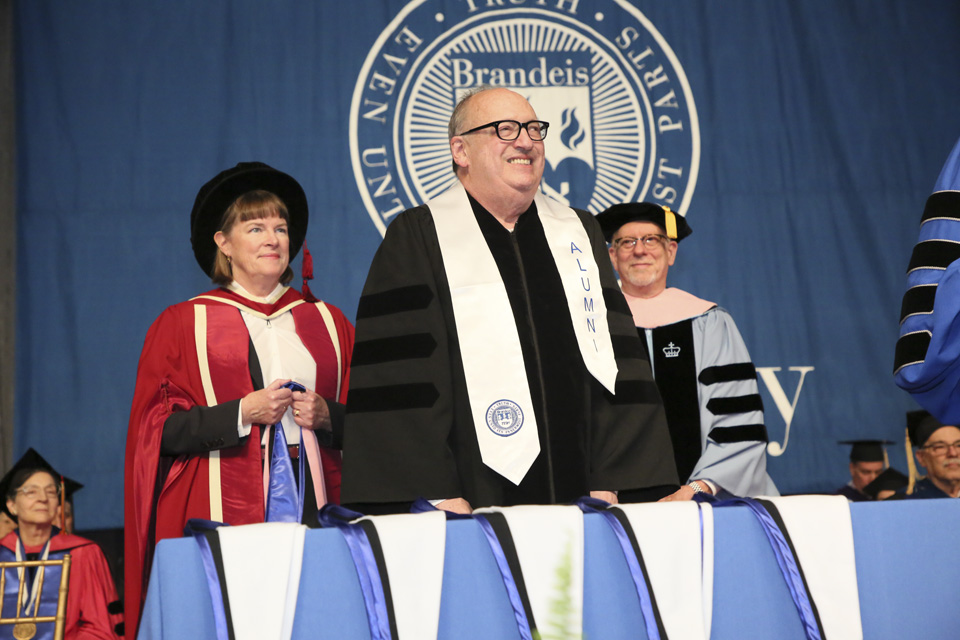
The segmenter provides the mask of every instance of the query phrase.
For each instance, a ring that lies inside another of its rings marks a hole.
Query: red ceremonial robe
[[[117,633],[117,625],[123,622],[116,591],[106,559],[96,543],[75,535],[60,533],[54,528],[55,535],[51,538],[48,559],[55,560],[62,558],[65,553],[71,553],[71,563],[64,640],[115,640],[121,637]],[[59,586],[59,569],[46,568],[39,615],[55,615]],[[11,617],[16,609],[18,578],[16,569],[7,569],[6,574],[6,584],[4,598],[4,612]],[[18,534],[15,530],[0,540],[0,561],[15,561]],[[54,623],[39,623],[35,639],[53,638]],[[13,626],[0,626],[0,638],[12,638]],[[44,545],[24,547],[24,554],[42,553]]]
[[[161,539],[181,536],[185,523],[192,518],[210,519],[237,525],[264,522],[260,425],[254,425],[249,436],[236,445],[204,453],[173,458],[159,455],[164,422],[174,412],[188,410],[195,406],[211,406],[243,397],[254,390],[249,367],[250,337],[238,306],[274,318],[290,310],[298,335],[317,365],[315,393],[345,404],[348,386],[349,363],[353,345],[353,327],[338,308],[327,305],[338,338],[339,358],[318,305],[305,301],[299,292],[290,288],[274,304],[259,304],[226,289],[217,289],[166,309],[148,330],[140,360],[127,437],[125,475],[125,604],[128,633],[135,634],[145,594],[154,545]],[[327,500],[339,503],[341,461],[339,452],[320,447]],[[206,349],[198,349],[198,338],[206,343]]]

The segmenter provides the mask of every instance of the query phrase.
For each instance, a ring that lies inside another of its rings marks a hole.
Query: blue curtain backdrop
[[[601,201],[600,177],[617,175],[604,158],[603,69],[625,80],[609,89],[641,110],[626,122],[644,169],[623,194],[669,202],[686,214],[695,233],[681,245],[670,283],[719,303],[733,314],[761,372],[768,431],[780,455],[768,458],[771,474],[783,492],[829,491],[847,481],[847,453],[835,440],[872,437],[895,440],[890,461],[904,470],[903,416],[915,403],[893,385],[891,371],[905,271],[926,197],[960,131],[960,5],[953,0],[743,0],[739,2],[614,0],[364,0],[337,2],[226,0],[141,2],[28,0],[16,4],[18,212],[16,455],[31,446],[88,487],[76,496],[79,528],[121,526],[123,454],[137,360],[147,328],[163,308],[210,288],[190,250],[188,217],[198,187],[216,173],[246,159],[265,161],[302,181],[312,207],[308,242],[315,260],[314,292],[353,318],[366,271],[392,210],[431,190],[429,167],[415,154],[418,140],[436,141],[438,117],[417,129],[432,103],[441,116],[455,90],[436,78],[476,79],[476,69],[520,69],[536,104],[555,124],[547,143],[556,189],[581,207]],[[558,106],[577,104],[589,146],[564,150],[568,121]],[[496,31],[526,25],[544,37],[526,50],[502,43]]]

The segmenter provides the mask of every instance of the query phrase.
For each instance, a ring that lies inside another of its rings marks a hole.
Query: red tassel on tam
[[[65,487],[65,483],[64,479],[62,475],[60,475],[60,525],[61,533],[66,533],[65,524],[65,504],[66,500]]]
[[[313,263],[312,256],[307,246],[306,241],[304,241],[303,247],[302,270],[303,283],[302,290],[302,294],[307,302],[317,302],[318,300],[312,293],[308,285],[308,280],[313,280]]]

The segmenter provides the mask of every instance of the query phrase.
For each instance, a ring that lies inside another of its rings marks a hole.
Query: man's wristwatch
[[[702,493],[706,493],[698,481],[693,481],[686,485],[693,489],[694,494]]]

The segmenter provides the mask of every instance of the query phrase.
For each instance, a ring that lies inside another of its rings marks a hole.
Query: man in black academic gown
[[[421,206],[403,212],[391,223],[371,267],[359,306],[344,438],[343,502],[368,513],[402,511],[421,496],[443,509],[466,513],[480,506],[569,502],[586,493],[616,503],[619,490],[653,500],[679,489],[662,403],[624,299],[619,293],[600,229],[593,216],[546,198],[539,190],[544,164],[544,141],[549,123],[538,121],[532,106],[518,94],[502,88],[486,88],[466,94],[453,111],[449,131],[456,180],[451,188]]]
[[[869,440],[865,439],[841,441],[837,444],[851,445],[849,469],[851,479],[849,483],[838,489],[833,493],[844,496],[851,501],[868,501],[874,499],[864,491],[865,487],[878,477],[888,466],[884,445],[893,444],[889,440]]]

